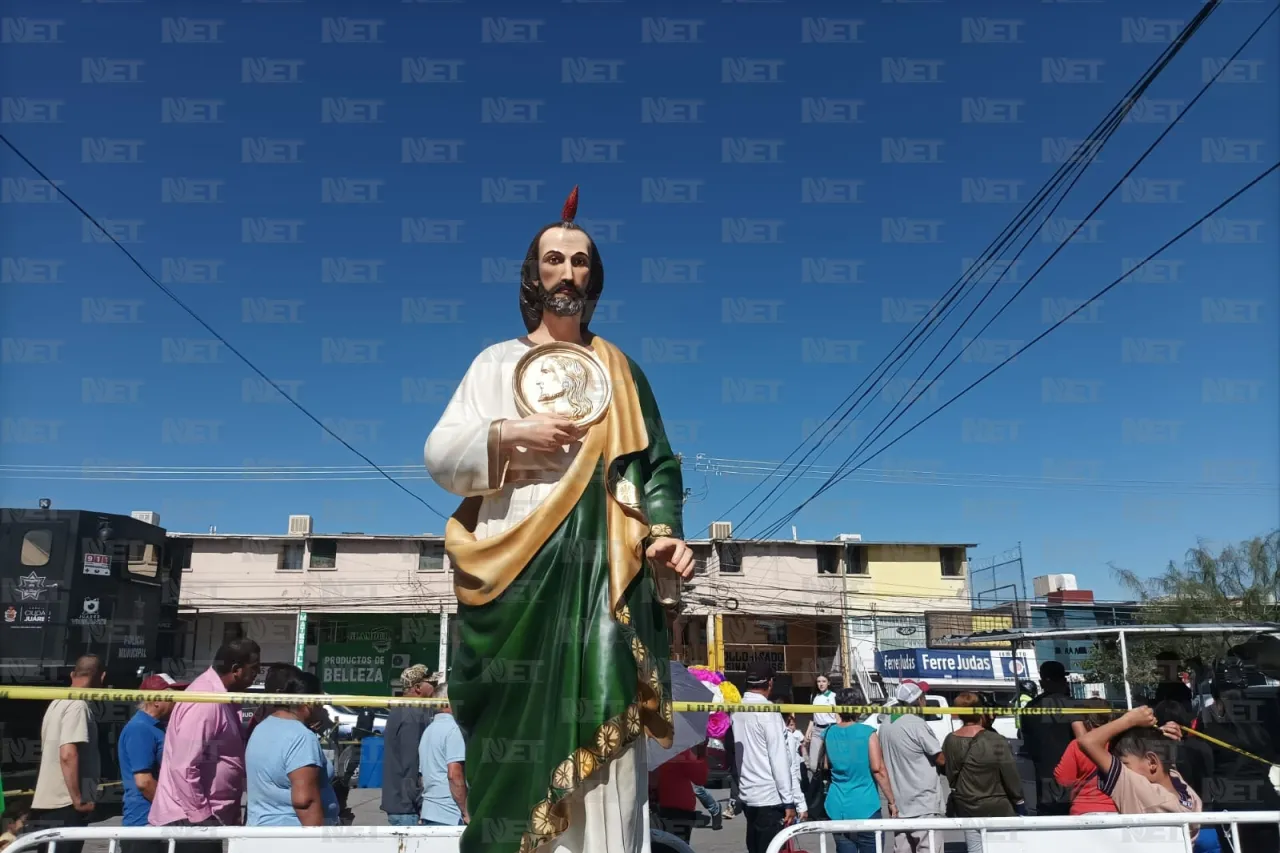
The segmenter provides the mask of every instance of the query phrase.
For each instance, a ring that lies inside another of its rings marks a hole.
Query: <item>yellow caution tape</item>
[[[1270,766],[1280,766],[1280,765],[1235,746],[1186,726],[1180,726],[1181,730],[1192,735],[1243,756]]]
[[[280,705],[294,706],[335,704],[350,707],[390,708],[403,707],[441,708],[449,705],[451,700],[411,697],[271,694],[258,691],[247,693],[204,693],[188,691],[149,691],[106,689],[47,687],[0,687],[0,699],[56,700],[63,699],[109,702],[185,702],[209,704]],[[964,707],[863,705],[843,706],[793,704],[729,704],[725,703],[674,701],[671,708],[676,712],[709,713],[719,711],[734,713],[768,712],[795,713],[891,714],[1021,716],[1049,716],[1071,714],[1098,714],[1101,710],[1094,708],[1041,708],[1021,707],[970,708]]]

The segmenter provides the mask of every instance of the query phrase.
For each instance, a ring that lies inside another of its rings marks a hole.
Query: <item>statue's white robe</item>
[[[517,420],[521,417],[515,402],[513,379],[517,362],[533,346],[525,339],[513,339],[490,346],[473,361],[438,423],[429,436],[424,451],[426,466],[434,481],[449,492],[464,497],[483,496],[475,536],[480,540],[500,533],[528,516],[552,491],[578,453],[578,443],[555,455],[516,451],[507,467],[500,462],[490,443],[491,426],[498,419]],[[644,748],[647,738],[640,738],[608,765],[602,779],[589,782],[572,798],[570,829],[540,850],[549,853],[649,853],[648,816],[648,774]]]

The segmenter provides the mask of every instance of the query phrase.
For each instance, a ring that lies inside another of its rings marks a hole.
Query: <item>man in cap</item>
[[[603,290],[604,271],[597,245],[575,220],[579,198],[575,187],[557,220],[541,229],[532,240],[522,266],[518,296],[525,334],[492,345],[473,360],[425,445],[425,465],[436,484],[465,499],[446,525],[445,542],[454,577],[460,645],[450,670],[451,707],[466,740],[470,822],[459,843],[463,853],[527,853],[540,846],[567,853],[637,853],[646,848],[647,735],[666,748],[673,739],[667,616],[658,589],[659,575],[692,577],[693,555],[682,534],[683,492],[680,461],[671,450],[651,388],[639,365],[587,327]],[[501,744],[536,743],[540,747],[514,762]]]
[[[391,707],[384,732],[385,743],[381,808],[387,815],[389,826],[410,826],[418,824],[422,793],[419,762],[419,745],[423,734],[435,714],[433,707]],[[405,669],[401,676],[402,696],[406,698],[433,698],[435,687],[427,666],[416,664]]]
[[[796,808],[785,724],[782,715],[775,712],[753,711],[732,714],[735,761],[739,783],[739,798],[745,807],[747,853],[764,853],[777,833],[796,819]],[[770,696],[773,687],[774,669],[768,662],[759,660],[748,663],[746,677],[747,689],[743,694],[742,704],[771,705]]]
[[[152,801],[155,795],[165,739],[165,725],[175,706],[174,700],[148,700],[138,703],[136,712],[121,730],[118,740],[118,756],[124,793],[122,825],[128,827],[147,827]],[[145,692],[179,691],[188,688],[188,682],[180,682],[163,672],[147,676],[142,682],[139,689]],[[162,842],[123,841],[121,845],[124,853],[142,853],[168,846]]]
[[[924,818],[943,817],[945,812],[938,768],[944,765],[944,756],[938,739],[918,709],[924,708],[929,687],[927,682],[906,680],[899,684],[895,694],[896,701],[907,711],[879,727],[879,742],[899,816],[903,818]],[[894,853],[930,853],[928,831],[894,833]]]

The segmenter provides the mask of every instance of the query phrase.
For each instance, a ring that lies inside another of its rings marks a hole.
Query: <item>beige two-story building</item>
[[[261,644],[265,661],[295,661],[318,670],[327,687],[344,692],[386,692],[393,671],[410,661],[446,669],[454,636],[449,618],[455,611],[451,570],[441,534],[396,536],[314,531],[311,516],[294,515],[283,532],[271,534],[170,533],[182,556],[181,612],[187,626],[181,652],[193,670],[206,666],[222,641],[249,635]],[[690,541],[697,558],[695,578],[682,589],[679,613],[673,625],[673,657],[688,663],[710,663],[731,673],[744,671],[749,660],[765,656],[793,686],[797,700],[808,696],[818,672],[859,679],[874,674],[875,651],[926,646],[926,612],[968,610],[968,544],[865,541],[849,534],[835,541],[797,540],[738,541],[728,523],[715,523],[710,539]]]

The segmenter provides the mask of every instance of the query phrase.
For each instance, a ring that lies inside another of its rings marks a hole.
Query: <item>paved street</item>
[[[696,853],[742,853],[745,849],[745,824],[743,818],[739,817],[724,822],[724,829],[715,832],[708,828],[695,829],[692,838],[692,845]],[[381,793],[379,789],[358,789],[351,792],[348,803],[355,815],[355,822],[360,825],[385,825],[384,814],[378,808]],[[800,849],[808,853],[817,853],[821,850],[817,836],[799,838]],[[961,834],[954,833],[947,840],[947,853],[952,853],[955,844],[959,843],[959,851],[964,850]],[[826,853],[835,853],[834,841],[828,835]],[[712,790],[718,798],[728,798],[728,789]]]
[[[742,816],[724,821],[723,830],[713,831],[708,827],[695,829],[692,838],[692,846],[696,853],[742,853],[745,849],[745,825]],[[360,826],[386,825],[385,815],[380,809],[381,789],[356,789],[349,793],[348,806],[354,814],[354,824]],[[1034,773],[1029,763],[1020,757],[1017,762],[1024,781],[1027,803],[1034,809],[1035,791],[1032,781]],[[942,853],[964,853],[965,848],[962,833],[946,833]],[[798,848],[805,853],[819,853],[824,850],[817,835],[800,836],[797,842]],[[107,853],[107,843],[85,844],[85,853]],[[728,797],[728,789],[709,789],[723,803]],[[835,853],[834,839],[827,835],[825,853]],[[95,825],[102,826],[119,825],[120,819],[116,817]],[[949,792],[944,778],[942,782],[944,802]],[[1016,755],[1019,742],[1011,741]]]
[[[709,827],[694,829],[692,845],[696,853],[742,853],[745,849],[745,825],[742,816],[724,821],[723,830],[713,831]],[[379,808],[381,789],[357,789],[350,792],[348,804],[354,815],[354,824],[362,826],[386,825],[385,816]],[[1028,806],[1034,809],[1035,789],[1032,783],[1033,772],[1029,763],[1019,757],[1017,761],[1024,783]],[[944,836],[944,847],[941,853],[965,853],[962,833],[949,833]],[[816,835],[800,836],[797,842],[803,853],[818,853],[824,849]],[[107,853],[107,843],[85,844],[85,853]],[[714,795],[723,802],[729,794],[727,789],[710,789]],[[833,838],[827,835],[825,853],[836,853]],[[120,825],[119,816],[95,825],[102,826]],[[949,792],[944,778],[942,782],[944,802]],[[1016,755],[1018,742],[1011,741]]]
[[[745,827],[743,818],[739,817],[724,822],[724,829],[715,832],[708,828],[694,829],[692,845],[696,853],[742,853],[745,849]],[[354,814],[356,825],[386,825],[385,817],[379,808],[381,789],[356,789],[350,793],[348,804]],[[817,835],[798,838],[799,848],[807,853],[818,853],[822,850]],[[964,848],[961,836],[957,833],[952,833],[947,838],[945,853],[963,853]],[[107,853],[107,843],[86,843],[84,853]],[[102,822],[97,826],[109,826],[120,825],[119,817]],[[835,853],[834,841],[828,835],[826,849],[827,853]],[[727,797],[728,793],[726,789],[713,791],[718,797]]]

